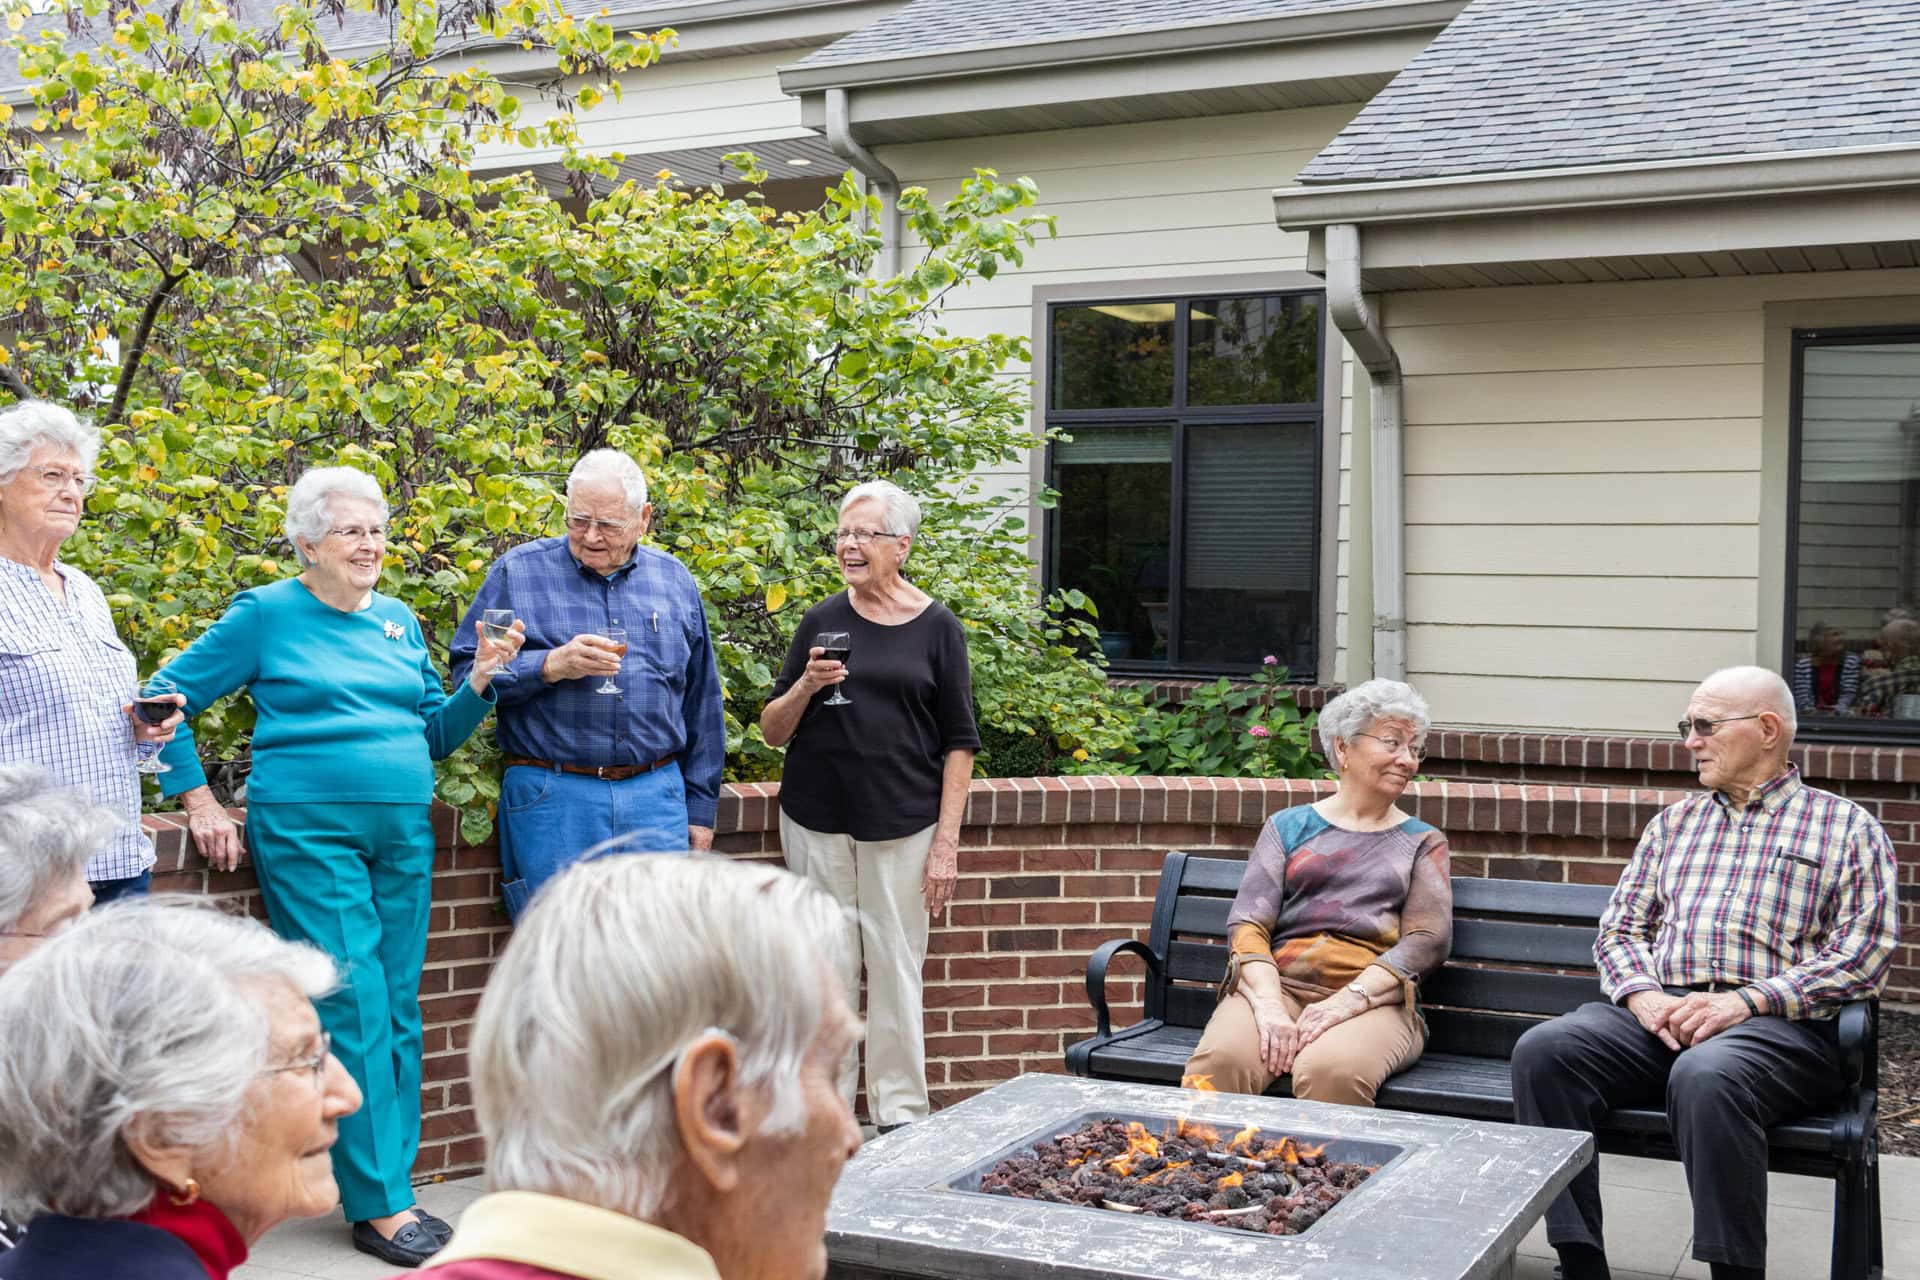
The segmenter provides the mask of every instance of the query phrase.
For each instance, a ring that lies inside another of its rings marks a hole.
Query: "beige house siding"
[[[1249,277],[1304,270],[1307,237],[1277,230],[1272,221],[1271,191],[1291,178],[1359,109],[1353,105],[1005,135],[882,147],[876,153],[909,186],[924,186],[935,201],[951,197],[976,167],[995,169],[1003,178],[1030,177],[1040,190],[1039,209],[1057,217],[1057,234],[1029,251],[1025,265],[952,294],[943,309],[942,322],[955,335],[1001,332],[1029,334],[1038,360],[1045,360],[1045,335],[1036,328],[1035,290],[1068,287],[1086,297],[1111,297],[1178,287],[1183,280]],[[1015,503],[1032,528],[1034,468],[1022,462],[981,475],[984,488]],[[1327,548],[1322,563],[1342,565],[1337,581],[1323,580],[1323,591],[1344,602],[1345,526],[1338,547]],[[909,237],[902,264],[911,267],[924,247]],[[1321,673],[1302,673],[1313,679],[1331,673],[1335,651],[1329,644]],[[1328,413],[1326,431],[1339,431],[1343,414]],[[1031,370],[1016,367],[1007,376],[1026,380]],[[1346,372],[1336,363],[1334,376],[1344,385]]]
[[[1406,476],[1409,676],[1430,699],[1437,723],[1563,731],[1660,732],[1676,719],[1692,684],[1715,667],[1742,662],[1778,663],[1784,558],[1785,428],[1780,396],[1782,344],[1768,341],[1771,319],[1782,305],[1861,295],[1920,295],[1920,271],[1877,272],[1411,293],[1386,300],[1387,327],[1407,374]],[[1908,317],[1920,323],[1920,297]]]

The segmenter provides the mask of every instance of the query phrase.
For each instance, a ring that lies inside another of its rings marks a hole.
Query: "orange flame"
[[[1209,1144],[1218,1142],[1219,1132],[1209,1126],[1194,1124],[1183,1115],[1177,1117],[1166,1136],[1182,1138]],[[1209,1074],[1191,1074],[1183,1077],[1182,1087],[1205,1093],[1218,1093]]]
[[[1250,1124],[1235,1135],[1228,1144],[1228,1152],[1243,1154],[1250,1154],[1253,1142],[1258,1133],[1257,1126]]]
[[[1154,1173],[1145,1176],[1139,1180],[1143,1184],[1152,1183],[1159,1179],[1170,1175],[1179,1169],[1191,1167],[1192,1161],[1181,1161],[1168,1164]]]
[[[1242,1185],[1243,1179],[1242,1173],[1236,1171],[1219,1180],[1218,1188],[1236,1187]]]
[[[1159,1143],[1140,1122],[1129,1122],[1126,1127],[1129,1149],[1123,1154],[1108,1161],[1108,1169],[1119,1176],[1126,1177],[1131,1175],[1133,1162],[1143,1157],[1157,1157],[1159,1153]]]

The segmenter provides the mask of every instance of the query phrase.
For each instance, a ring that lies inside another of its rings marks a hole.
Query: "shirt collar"
[[[1789,764],[1786,770],[1755,789],[1748,804],[1759,803],[1765,813],[1771,814],[1776,812],[1794,796],[1804,785],[1797,765]],[[1733,808],[1730,799],[1722,792],[1717,790],[1712,793],[1716,801],[1726,808]]]
[[[485,1195],[467,1208],[450,1243],[433,1258],[434,1264],[471,1259],[508,1261],[553,1270],[585,1280],[624,1280],[641,1273],[653,1280],[720,1280],[712,1257],[697,1244],[664,1229],[625,1215],[573,1200],[527,1191],[505,1191]]]
[[[610,573],[604,574],[585,565],[572,551],[570,541],[563,535],[559,540],[562,550],[567,557],[582,574],[596,581],[615,582],[633,570],[639,558],[639,549],[637,544],[627,561]]]

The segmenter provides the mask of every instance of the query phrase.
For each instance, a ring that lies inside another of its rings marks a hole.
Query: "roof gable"
[[[1389,182],[1530,170],[1920,142],[1920,0],[1475,0],[1299,174],[1305,183]]]

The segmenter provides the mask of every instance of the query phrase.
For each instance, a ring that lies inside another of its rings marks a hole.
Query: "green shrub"
[[[1150,703],[1134,690],[1137,753],[1069,758],[1062,771],[1083,774],[1121,773],[1172,776],[1273,777],[1324,777],[1328,766],[1317,752],[1313,731],[1318,714],[1303,715],[1287,682],[1287,669],[1271,657],[1239,687],[1226,678],[1195,688],[1183,702]]]

